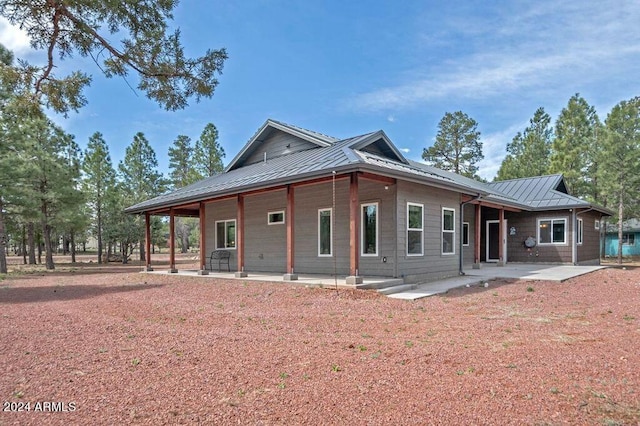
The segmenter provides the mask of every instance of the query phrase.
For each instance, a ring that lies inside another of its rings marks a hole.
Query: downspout
[[[577,216],[588,212],[594,210],[593,207],[576,213],[576,209],[573,209],[573,233],[572,256],[572,261],[573,265],[578,265],[577,252],[577,244],[578,246],[577,239],[578,235],[577,234],[578,229],[577,224]],[[583,225],[583,233],[584,231],[584,223]]]
[[[482,197],[480,194],[470,200],[460,203],[460,218],[459,222],[460,236],[460,244],[459,267],[459,275],[461,276],[465,275],[463,268],[463,260],[464,254],[463,256],[464,250],[463,241],[464,237],[463,233],[464,223],[464,206],[473,202],[481,199]]]

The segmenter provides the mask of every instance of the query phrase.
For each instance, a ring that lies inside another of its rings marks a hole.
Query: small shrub
[[[535,291],[533,287],[532,286],[528,286],[527,288],[527,292],[533,292]]]

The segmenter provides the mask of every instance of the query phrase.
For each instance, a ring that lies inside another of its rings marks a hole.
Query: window
[[[540,245],[549,244],[566,244],[566,219],[538,219],[538,240]]]
[[[463,225],[463,246],[468,246],[470,245],[469,240],[469,224],[468,222],[464,222]]]
[[[275,211],[273,212],[268,212],[268,223],[269,225],[280,224],[284,224],[285,222],[285,212],[283,211]]]
[[[422,204],[411,203],[407,203],[407,256],[419,256],[423,255],[423,212],[424,208]]]
[[[578,219],[577,222],[577,244],[581,245],[583,242],[583,219]]]
[[[232,220],[216,221],[216,226],[215,230],[216,234],[216,249],[228,249],[230,248],[235,249],[236,245],[235,243],[236,237],[236,220],[234,219]]]
[[[332,208],[327,209],[322,209],[318,210],[318,256],[324,256],[328,257],[332,256]]]
[[[450,208],[442,207],[442,254],[455,254],[455,210]]]
[[[622,241],[623,245],[634,246],[635,244],[635,234],[631,233],[625,233],[624,235],[623,233],[623,237]]]
[[[376,256],[378,252],[378,221],[377,219],[378,203],[361,204],[361,254],[364,256]]]
[[[595,230],[600,230],[600,222],[599,220],[595,220]]]

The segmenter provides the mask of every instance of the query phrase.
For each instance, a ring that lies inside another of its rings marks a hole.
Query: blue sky
[[[142,131],[155,149],[162,172],[168,173],[167,149],[180,133],[191,137],[194,142],[209,121],[216,125],[229,162],[268,117],[341,138],[382,129],[410,159],[420,160],[423,149],[433,143],[439,121],[446,112],[463,111],[477,121],[486,157],[480,165],[480,176],[492,180],[505,154],[505,147],[517,132],[523,130],[537,108],[541,106],[555,119],[573,94],[580,93],[596,110],[603,121],[613,105],[640,94],[640,2],[622,0],[542,1],[369,1],[365,2],[256,0],[243,2],[183,0],[175,11],[174,24],[181,28],[183,42],[189,55],[200,55],[208,48],[226,47],[229,55],[215,95],[178,112],[166,112],[135,89],[138,80],[132,75],[128,80],[103,78],[93,62],[76,56],[60,64],[59,73],[77,68],[93,75],[93,84],[86,92],[89,104],[76,114],[54,119],[84,147],[90,135],[99,130],[109,143],[114,164],[121,160],[136,131]],[[0,41],[29,62],[42,63],[43,54],[29,50],[27,40],[4,22],[0,23]]]

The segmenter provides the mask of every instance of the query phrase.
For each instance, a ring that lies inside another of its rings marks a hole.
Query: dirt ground
[[[294,285],[140,273],[140,265],[99,265],[81,257],[82,264],[59,266],[55,272],[13,264],[14,272],[0,277],[0,369],[0,392],[3,404],[1,425],[126,424],[398,424],[631,425],[640,424],[640,270],[633,267],[607,269],[561,283],[536,281],[491,281],[488,287],[471,287],[412,302],[387,298],[372,291],[327,290]],[[194,263],[192,258],[184,257],[182,264]]]

